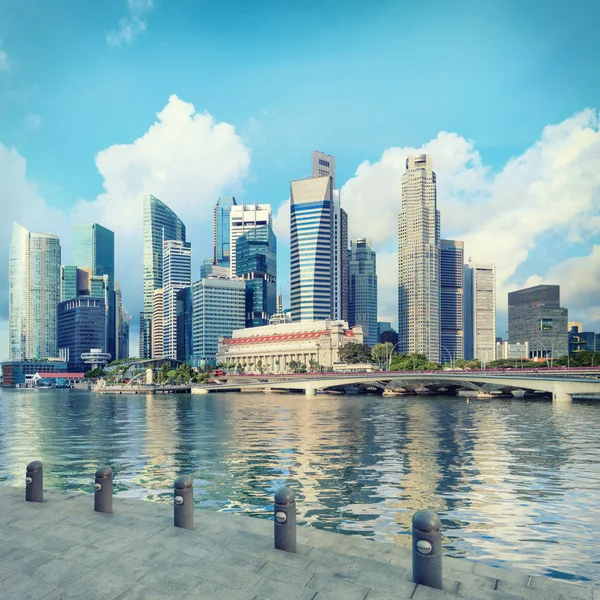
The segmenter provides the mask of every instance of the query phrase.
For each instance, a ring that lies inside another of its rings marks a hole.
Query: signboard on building
[[[552,323],[552,319],[546,318],[541,318],[540,321],[540,330],[543,331],[551,331],[553,328]]]

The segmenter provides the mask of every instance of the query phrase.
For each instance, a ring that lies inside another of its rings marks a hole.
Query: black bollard
[[[95,489],[94,510],[97,512],[107,513],[112,514],[113,474],[112,476],[112,469],[108,466],[102,466],[96,471],[95,480]]]
[[[443,586],[442,577],[442,555],[441,532],[441,522],[437,514],[428,510],[420,510],[413,515],[412,524],[413,582],[442,590]]]
[[[274,501],[274,548],[288,552],[296,553],[296,510],[295,495],[292,489],[288,487],[282,487],[276,491]]]
[[[191,477],[184,475],[177,478],[174,483],[174,526],[187,529],[194,529],[193,487],[193,481]]]
[[[43,466],[41,461],[33,461],[27,465],[26,472],[26,501],[43,503]]]

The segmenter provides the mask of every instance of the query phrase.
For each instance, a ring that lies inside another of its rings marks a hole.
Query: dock
[[[173,505],[113,497],[113,514],[94,513],[94,495],[44,490],[44,503],[25,502],[25,488],[0,486],[0,595],[3,599],[86,600],[150,600],[180,598],[195,600],[453,600],[460,598],[479,600],[535,600],[600,599],[600,590],[555,579],[529,575],[521,571],[495,568],[479,562],[443,557],[444,591],[414,584],[411,580],[411,550],[398,546],[370,541],[361,537],[326,532],[307,526],[297,527],[298,552],[293,554],[273,549],[273,521],[200,509],[194,511],[195,530],[186,530],[173,527]]]

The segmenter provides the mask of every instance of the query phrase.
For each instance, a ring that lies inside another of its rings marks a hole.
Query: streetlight
[[[445,350],[449,357],[451,366],[451,369],[454,369],[454,365],[453,361],[452,356],[448,350],[444,345],[440,344],[440,347],[444,350]]]
[[[548,354],[549,354],[546,346],[542,343],[540,339],[536,339],[532,341],[538,342],[546,353],[546,359],[548,358]],[[551,369],[553,365],[553,340],[551,340],[552,342],[552,351],[550,355],[551,363]]]

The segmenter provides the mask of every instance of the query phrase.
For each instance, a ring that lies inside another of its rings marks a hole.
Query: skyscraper
[[[364,333],[364,343],[372,347],[377,344],[379,335],[377,317],[377,287],[376,254],[371,248],[371,241],[366,239],[354,239],[351,244],[349,268],[349,327],[361,325]]]
[[[331,289],[331,319],[349,321],[349,295],[348,280],[349,272],[348,231],[348,216],[345,210],[341,208],[340,190],[333,190],[332,227],[332,266]]]
[[[143,199],[143,310],[140,316],[140,331],[139,354],[140,358],[149,358],[151,354],[152,343],[151,338],[151,324],[154,301],[154,289],[162,288],[163,268],[163,240],[169,240],[186,241],[186,227],[176,214],[165,204],[157,198],[151,195],[145,195]]]
[[[250,205],[235,205],[231,207],[230,238],[230,277],[236,277],[236,246],[237,240],[240,236],[253,229],[267,226],[272,227],[272,210],[270,204],[256,204]]]
[[[225,197],[218,199],[214,209],[214,249],[213,264],[222,267],[230,268],[230,216],[232,207],[237,205],[235,197]]]
[[[60,297],[60,273],[61,251],[59,238],[55,235],[40,233],[31,233],[17,223],[13,223],[9,265],[9,359],[14,360],[35,360],[58,356],[57,345],[57,307]]]
[[[91,269],[92,276],[108,276],[107,301],[107,339],[104,351],[110,353],[113,359],[116,355],[116,314],[114,290],[114,232],[98,224],[75,226],[73,232],[73,262],[80,269]]]
[[[464,281],[464,354],[466,359],[477,359],[484,362],[494,361],[495,357],[496,332],[495,325],[495,268],[493,264],[481,264],[470,261],[463,269]]]
[[[161,288],[156,288],[153,293],[153,312],[151,320],[151,351],[150,358],[155,359],[160,359],[164,357],[164,290]]]
[[[336,183],[336,165],[334,157],[325,153],[318,151],[312,151],[312,176],[315,177],[323,177],[321,176],[331,177],[331,181],[332,189],[335,189]]]
[[[424,353],[430,360],[439,361],[440,357],[440,217],[436,201],[436,175],[432,169],[431,155],[421,154],[407,157],[406,170],[402,179],[402,209],[398,217],[398,334],[400,351],[411,353]]]
[[[237,239],[236,252],[236,275],[245,281],[246,307],[246,327],[254,327],[267,325],[272,315],[276,313],[276,237],[271,227],[267,226],[250,230]]]
[[[463,296],[464,288],[463,279],[464,245],[463,241],[447,240],[441,240],[440,260],[441,270],[440,314],[441,338],[440,360],[444,362],[451,362],[464,357],[464,333]]]
[[[326,175],[291,182],[290,206],[291,264],[291,311],[293,321],[310,321],[331,318],[332,274],[332,237],[333,189],[332,178]]]
[[[114,360],[124,359],[129,357],[129,330],[131,318],[125,309],[123,305],[121,288],[119,283],[115,281],[116,315],[116,347],[117,353]]]
[[[163,250],[163,358],[177,359],[177,295],[178,291],[191,285],[191,268],[192,253],[190,243],[172,240],[164,240]]]

